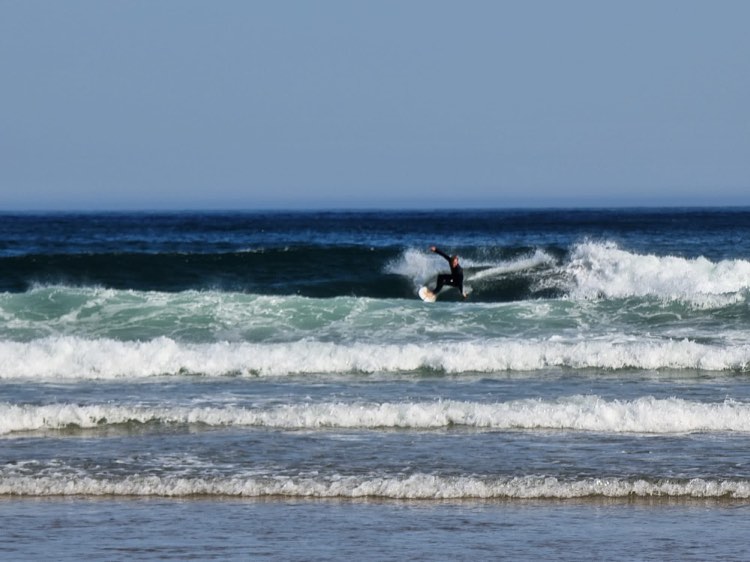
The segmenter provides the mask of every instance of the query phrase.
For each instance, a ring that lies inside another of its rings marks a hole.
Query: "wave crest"
[[[684,300],[691,302],[722,305],[727,302],[736,302],[736,295],[750,290],[750,260],[727,260],[713,262],[704,257],[689,258],[637,254],[621,249],[614,243],[585,242],[577,245],[571,253],[565,272],[572,282],[570,294],[574,298],[616,298],[653,296],[662,298]],[[710,297],[726,297],[717,300]]]

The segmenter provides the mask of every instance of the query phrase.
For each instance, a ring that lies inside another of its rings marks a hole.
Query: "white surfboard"
[[[421,299],[426,302],[435,302],[436,296],[430,289],[424,286],[419,289],[418,293]]]

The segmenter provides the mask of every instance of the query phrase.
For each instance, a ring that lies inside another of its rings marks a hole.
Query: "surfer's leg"
[[[439,292],[446,283],[450,283],[451,279],[452,279],[450,274],[442,274],[437,276],[437,283],[436,287],[432,291],[435,295]]]

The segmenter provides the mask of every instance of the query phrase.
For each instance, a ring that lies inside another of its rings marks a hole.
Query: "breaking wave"
[[[120,406],[104,404],[79,405],[73,404],[28,405],[0,404],[0,434],[69,428],[94,428],[127,423],[200,424],[211,426],[246,426],[295,430],[302,429],[386,429],[431,430],[449,428],[460,428],[500,430],[567,430],[601,432],[666,434],[700,432],[750,432],[750,404],[729,400],[719,403],[699,403],[676,398],[661,399],[645,397],[630,401],[608,401],[596,396],[575,396],[556,400],[527,399],[502,403],[483,403],[448,400],[426,402],[378,403],[329,403],[281,405],[270,408],[150,406]]]
[[[493,499],[555,499],[562,500],[582,498],[671,498],[750,499],[750,481],[727,479],[649,479],[606,477],[570,480],[541,476],[493,477],[459,476],[452,477],[427,474],[414,474],[410,476],[392,477],[335,475],[330,477],[247,476],[225,477],[198,477],[192,478],[149,475],[133,475],[118,479],[75,475],[36,476],[0,475],[0,496],[158,496],[162,497],[221,496],[254,498],[267,497],[317,498],[370,498],[400,500]]]
[[[241,375],[248,376],[275,376],[317,374],[399,373],[439,372],[453,374],[536,370],[555,367],[582,369],[695,369],[717,371],[750,371],[750,344],[708,344],[687,340],[668,340],[634,337],[626,339],[616,335],[595,340],[562,341],[554,337],[543,341],[480,341],[433,344],[400,344],[335,343],[304,341],[274,344],[221,342],[201,344],[182,343],[166,337],[143,342],[125,342],[109,339],[89,340],[77,337],[54,337],[26,342],[0,342],[0,379],[112,379],[124,377],[134,378],[191,374],[209,376]]]

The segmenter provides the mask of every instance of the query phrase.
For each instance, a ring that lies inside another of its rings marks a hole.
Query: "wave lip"
[[[201,424],[209,426],[245,426],[287,429],[393,429],[430,430],[459,427],[483,430],[562,430],[623,433],[671,434],[697,432],[750,432],[750,404],[729,400],[719,403],[692,402],[676,398],[661,399],[644,397],[629,401],[606,401],[597,396],[575,396],[556,400],[529,399],[495,403],[484,403],[448,400],[418,402],[290,404],[268,408],[218,407],[171,407],[61,404],[31,405],[0,404],[0,435],[42,430],[51,430],[73,427],[85,429],[128,423]]]
[[[221,477],[199,478],[133,475],[118,479],[83,476],[0,476],[0,496],[157,496],[161,497],[222,496],[254,498],[269,497],[317,498],[373,498],[399,500],[523,499],[652,498],[749,499],[750,495],[750,480],[694,479],[637,479],[610,477],[566,480],[548,476],[489,477],[461,476],[451,477],[428,474],[414,474],[406,477],[336,475],[329,477]]]

